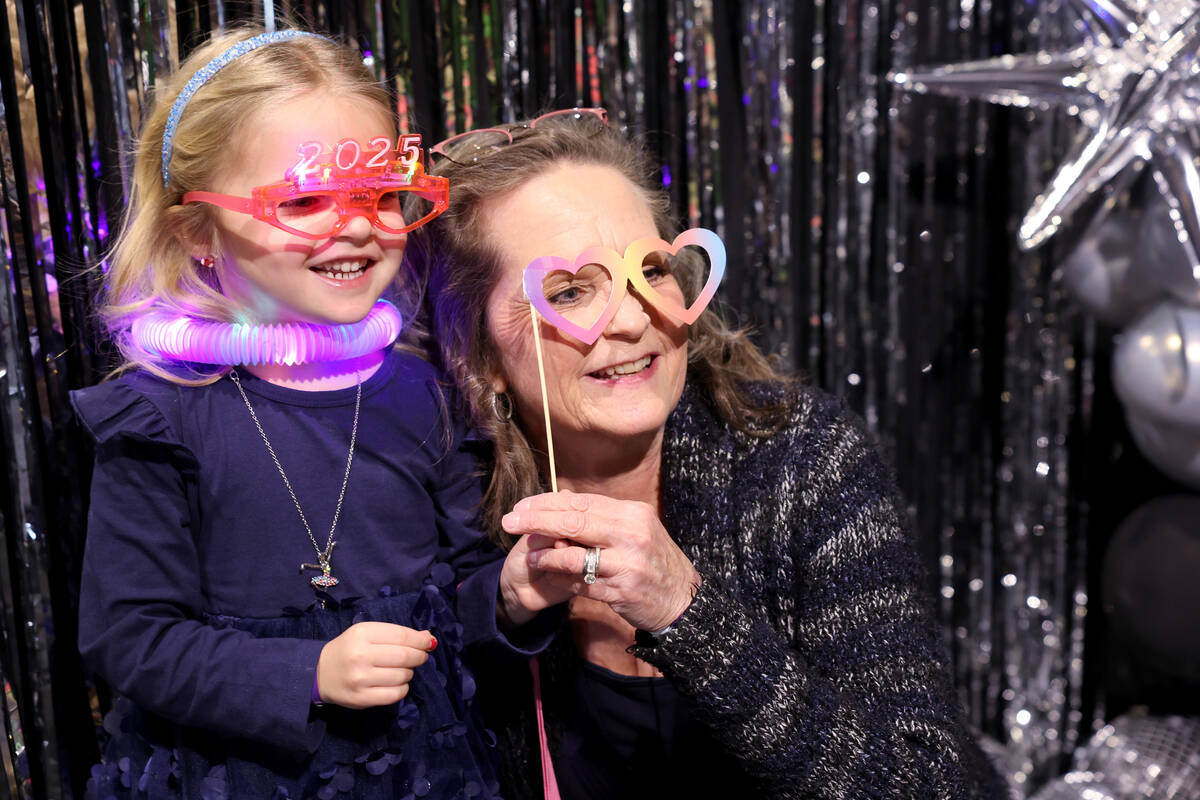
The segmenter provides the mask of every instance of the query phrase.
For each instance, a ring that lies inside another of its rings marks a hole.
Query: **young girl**
[[[129,367],[122,378],[74,393],[75,409],[98,444],[81,599],[80,647],[89,665],[124,697],[105,723],[111,738],[89,789],[96,797],[491,797],[497,792],[482,732],[471,720],[472,681],[457,657],[465,644],[494,642],[518,658],[529,655],[497,633],[495,615],[500,557],[468,523],[480,499],[468,442],[446,423],[432,368],[393,347],[401,316],[381,295],[400,296],[397,277],[408,231],[445,208],[446,182],[422,175],[416,137],[398,137],[389,99],[353,52],[324,37],[291,31],[241,31],[215,39],[185,61],[148,118],[137,155],[133,203],[108,276],[103,318]],[[401,218],[400,199],[414,191],[430,202],[424,219]]]

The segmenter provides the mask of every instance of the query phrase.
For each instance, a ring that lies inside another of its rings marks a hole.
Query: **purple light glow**
[[[176,314],[155,314],[135,320],[130,331],[134,341],[143,349],[166,360],[211,364],[245,365],[326,363],[359,357],[386,347],[397,338],[402,327],[401,314],[391,303],[379,299],[364,320],[348,325],[322,325],[307,323],[264,325],[214,322]]]

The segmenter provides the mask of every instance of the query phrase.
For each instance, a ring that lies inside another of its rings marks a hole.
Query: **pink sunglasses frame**
[[[563,117],[574,114],[581,118],[584,114],[598,117],[604,125],[608,126],[608,115],[606,109],[598,107],[577,107],[548,112],[537,117],[525,126],[513,129],[489,127],[470,130],[449,137],[428,148],[431,166],[435,154],[443,158],[459,163],[444,150],[447,146],[468,137],[487,132],[493,132],[507,136],[507,145],[513,142],[513,130],[534,129],[538,123],[551,118]],[[493,151],[504,145],[497,144],[492,146]]]

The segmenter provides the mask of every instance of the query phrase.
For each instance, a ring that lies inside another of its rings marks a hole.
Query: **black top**
[[[610,798],[719,797],[743,797],[749,786],[738,765],[715,744],[705,728],[694,720],[677,692],[666,678],[620,675],[593,663],[580,661],[575,677],[575,691],[555,761],[556,776],[563,800],[606,800]]]

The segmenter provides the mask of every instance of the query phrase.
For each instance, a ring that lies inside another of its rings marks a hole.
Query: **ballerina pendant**
[[[310,582],[313,587],[320,590],[328,590],[339,583],[339,579],[331,574],[331,564],[329,558],[324,554],[319,554],[318,559],[318,563],[314,564],[309,563],[305,563],[300,566],[301,571],[308,569],[320,569],[322,574],[311,578]]]

